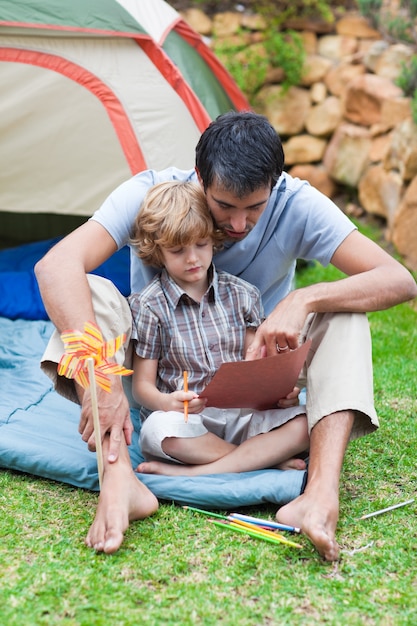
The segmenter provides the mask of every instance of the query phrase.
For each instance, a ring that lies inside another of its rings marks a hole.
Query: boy
[[[265,411],[206,408],[205,401],[198,396],[223,362],[242,360],[264,316],[259,290],[245,281],[224,272],[217,271],[212,263],[213,249],[220,246],[222,238],[209,213],[204,193],[200,186],[191,182],[172,181],[158,184],[148,192],[136,220],[132,243],[143,262],[161,270],[145,289],[129,298],[133,319],[134,358],[133,395],[142,407],[141,448],[147,462],[139,465],[138,472],[188,475],[255,470],[283,464],[301,469],[305,468],[304,460],[291,458],[309,448],[305,408],[297,405]],[[192,392],[181,389],[184,369],[188,372]],[[189,418],[186,424],[184,418],[184,402],[188,402]],[[287,400],[287,404],[294,404],[295,390]]]

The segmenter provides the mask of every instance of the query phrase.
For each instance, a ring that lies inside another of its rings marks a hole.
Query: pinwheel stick
[[[98,471],[99,485],[101,490],[104,470],[103,467],[103,458],[100,427],[98,406],[96,381],[94,368],[95,366],[94,359],[90,357],[86,359],[90,385],[90,390],[92,410],[96,451]]]
[[[73,379],[84,389],[90,387],[91,401],[98,468],[99,483],[101,488],[103,473],[103,460],[97,394],[97,385],[109,393],[111,389],[111,382],[110,375],[117,375],[124,376],[131,375],[133,371],[110,360],[124,343],[126,338],[124,334],[105,342],[98,326],[92,322],[86,322],[83,333],[77,330],[66,330],[61,335],[61,339],[64,345],[64,353],[61,358],[57,368],[58,375]]]

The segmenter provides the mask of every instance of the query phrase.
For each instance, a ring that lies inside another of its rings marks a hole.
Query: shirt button
[[[202,317],[204,318],[205,317],[205,313],[203,311],[202,313]]]

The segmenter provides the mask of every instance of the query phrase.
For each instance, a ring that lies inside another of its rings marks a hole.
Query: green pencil
[[[208,520],[212,523],[223,528],[227,528],[227,529],[245,534],[255,538],[261,539],[275,544],[283,544],[288,545],[293,547],[302,548],[302,545],[279,537],[270,537],[266,535],[233,523],[231,522],[219,522],[215,520]]]
[[[228,519],[226,516],[214,513],[210,511],[200,509],[189,506],[183,506],[182,508],[186,509],[203,514],[208,516],[226,520]]]

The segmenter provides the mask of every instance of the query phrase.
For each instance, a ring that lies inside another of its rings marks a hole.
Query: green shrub
[[[358,7],[361,13],[364,17],[368,18],[374,27],[377,27],[379,23],[379,13],[382,6],[383,0],[357,0]]]
[[[243,36],[241,45],[220,40],[214,42],[214,49],[216,56],[220,59],[232,76],[239,87],[251,101],[264,83],[268,69],[272,67],[281,68],[283,73],[282,87],[286,90],[292,85],[299,84],[305,56],[301,38],[297,33],[291,31],[279,32],[269,27],[265,32],[263,43],[247,46]]]
[[[412,98],[412,102],[411,104],[413,121],[417,124],[417,55],[413,55],[408,62],[403,62],[401,72],[395,82],[403,91],[405,95]]]
[[[410,97],[413,96],[417,88],[417,55],[413,55],[408,62],[403,62],[400,75],[398,77],[395,82],[403,91],[405,95]]]

